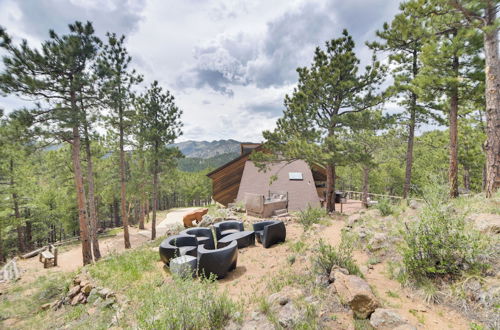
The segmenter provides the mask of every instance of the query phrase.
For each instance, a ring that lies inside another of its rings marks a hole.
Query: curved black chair
[[[168,265],[171,259],[177,257],[184,255],[190,255],[196,257],[197,253],[198,242],[196,236],[184,235],[174,235],[165,239],[160,245],[159,250],[161,259],[164,263]]]
[[[279,221],[271,220],[269,221],[264,221],[253,224],[253,228],[258,242],[261,243],[264,248],[268,248],[273,245],[280,242],[284,242],[286,238],[286,228],[283,222]]]
[[[180,232],[180,235],[188,235],[197,237],[198,245],[203,245],[208,249],[214,249],[215,247],[215,243],[211,228],[198,227],[200,228],[192,228],[186,229]]]
[[[225,221],[214,224],[214,228],[215,226],[217,240],[227,235],[238,232],[244,230],[243,222],[235,220],[227,220],[229,221]]]
[[[238,253],[237,241],[232,241],[230,244],[222,248],[210,250],[201,245],[198,246],[197,256],[198,266],[198,274],[199,276],[203,275],[209,277],[212,273],[219,279],[224,278],[228,272],[236,268]]]

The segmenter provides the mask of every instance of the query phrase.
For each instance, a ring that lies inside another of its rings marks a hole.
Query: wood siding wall
[[[245,164],[248,158],[248,154],[240,157],[229,163],[224,167],[208,175],[212,180],[213,199],[218,202],[226,206],[236,200]]]

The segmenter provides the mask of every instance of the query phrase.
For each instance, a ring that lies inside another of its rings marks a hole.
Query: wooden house
[[[295,211],[304,209],[309,205],[313,207],[319,207],[324,199],[326,172],[321,166],[310,166],[305,162],[301,160],[290,162],[281,162],[270,164],[268,171],[260,171],[249,158],[251,153],[255,150],[259,150],[261,145],[252,143],[241,143],[240,148],[240,156],[207,174],[208,177],[212,179],[213,195],[214,200],[224,205],[240,201],[244,201],[247,195],[262,195],[267,201],[277,196],[286,197],[288,211]]]

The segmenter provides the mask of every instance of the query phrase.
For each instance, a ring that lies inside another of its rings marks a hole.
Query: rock
[[[287,304],[294,299],[296,299],[303,295],[302,291],[299,289],[293,287],[287,286],[286,286],[279,292],[275,293],[271,295],[267,298],[268,303],[273,307],[279,306],[283,306]]]
[[[361,219],[361,214],[357,213],[355,213],[351,215],[347,218],[347,226],[352,227],[353,227],[353,225]]]
[[[115,295],[111,290],[107,288],[104,288],[99,291],[99,295],[104,298],[108,298],[116,296]]]
[[[334,282],[335,280],[335,273],[337,272],[341,273],[345,275],[349,275],[349,273],[347,269],[339,267],[340,266],[334,265],[330,273],[329,278],[330,282]]]
[[[205,214],[204,216],[203,214],[202,220],[198,223],[198,227],[207,227],[212,224],[213,224],[213,219],[211,215]]]
[[[80,289],[81,289],[79,285],[75,285],[77,286],[72,287],[69,291],[67,295],[70,299],[77,295],[80,291]]]
[[[82,280],[79,285],[81,288],[82,288],[90,284],[90,282],[86,280]]]
[[[87,302],[90,303],[94,303],[99,297],[99,293],[97,289],[95,288],[93,288],[90,292],[87,298]]]
[[[321,274],[323,275],[318,275],[315,280],[315,282],[316,286],[323,287],[328,287],[330,283],[329,277],[325,275]]]
[[[76,305],[82,301],[84,297],[83,293],[80,292],[80,293],[73,297],[73,299],[72,299],[70,304],[72,305],[70,306],[74,306]]]
[[[50,308],[52,304],[53,303],[45,303],[47,304],[43,304],[41,307],[41,310],[46,310]]]
[[[85,278],[83,274],[79,274],[81,275],[77,275],[74,279],[74,284],[77,285],[75,284],[79,284],[83,281],[85,281]]]
[[[88,295],[91,291],[93,289],[93,285],[89,283],[90,284],[88,284],[81,288],[83,289],[81,290],[84,294]]]
[[[474,215],[469,218],[473,221],[476,229],[484,233],[500,234],[500,215],[494,214],[481,213],[481,214]]]
[[[277,314],[277,319],[280,325],[285,328],[291,328],[301,320],[303,316],[301,311],[295,307],[294,303],[289,303],[282,307]]]
[[[409,204],[407,205],[412,209],[417,209],[421,207],[420,203],[418,203],[418,202],[414,200],[410,200]]]
[[[339,296],[343,303],[348,304],[358,318],[364,319],[368,318],[371,313],[375,311],[380,305],[377,299],[374,295],[368,283],[359,277],[354,275],[346,275],[340,272],[334,272],[335,280],[334,284]]]
[[[94,302],[93,305],[94,306],[98,306],[102,303],[103,299],[101,297],[97,297]]]
[[[375,329],[379,330],[386,330],[393,329],[396,327],[408,324],[408,320],[402,317],[397,311],[393,309],[377,308],[370,317],[370,323]]]
[[[116,301],[112,298],[107,298],[109,299],[106,299],[100,303],[100,307],[104,307],[103,308],[107,307],[111,307],[115,302]]]
[[[382,249],[386,246],[388,242],[388,238],[386,234],[384,233],[374,233],[376,234],[372,237],[368,243],[368,249],[373,252],[373,251],[377,251]]]
[[[331,294],[336,295],[337,293],[337,289],[336,289],[334,284],[333,283],[329,285],[328,289]]]

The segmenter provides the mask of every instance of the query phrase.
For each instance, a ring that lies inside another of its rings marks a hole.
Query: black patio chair
[[[286,238],[286,228],[283,222],[272,220],[264,221],[253,224],[253,227],[257,241],[262,244],[263,248],[268,248],[273,245],[280,242],[284,242]]]
[[[237,242],[233,241],[228,245],[219,249],[206,249],[203,245],[199,245],[197,251],[198,271],[198,275],[208,277],[213,274],[219,279],[224,278],[228,272],[235,269],[237,264],[238,251]]]
[[[159,250],[161,259],[164,263],[168,265],[170,261],[170,259],[184,255],[190,255],[196,257],[197,253],[198,242],[196,236],[184,235],[174,235],[165,239],[160,245]]]
[[[181,235],[188,235],[197,237],[198,245],[203,245],[208,249],[214,249],[215,247],[215,243],[213,234],[211,228],[200,227],[198,228],[192,228],[186,229],[180,232]]]
[[[236,232],[243,231],[244,229],[243,222],[235,220],[227,220],[229,221],[225,221],[214,224],[214,228],[215,226],[217,240],[218,240],[223,237]]]

